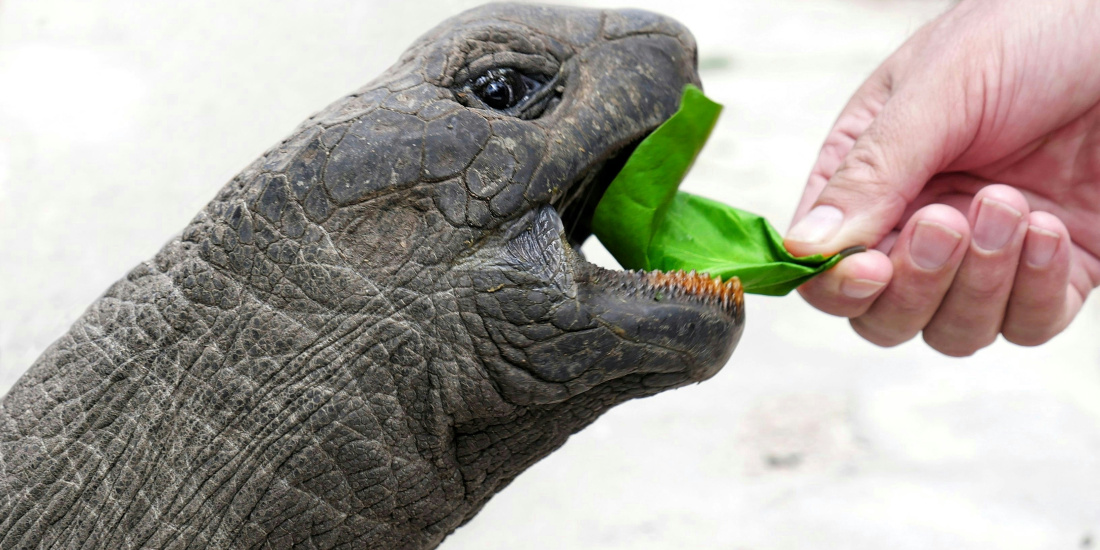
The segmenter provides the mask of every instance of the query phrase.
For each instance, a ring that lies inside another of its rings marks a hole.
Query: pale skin
[[[871,75],[846,105],[824,143],[785,241],[793,254],[834,253],[853,244],[868,244],[873,250],[847,258],[834,269],[799,288],[805,300],[824,312],[849,318],[856,332],[874,344],[893,347],[920,334],[931,347],[950,356],[968,356],[994,342],[999,335],[1019,345],[1042,345],[1062,331],[1079,312],[1089,292],[1100,284],[1100,70],[1100,3],[1090,0],[965,0],[915,34]]]

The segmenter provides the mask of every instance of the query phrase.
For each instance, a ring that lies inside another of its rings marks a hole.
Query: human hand
[[[854,95],[831,130],[814,167],[785,243],[794,254],[832,253],[859,243],[875,249],[846,258],[830,271],[799,288],[805,299],[820,310],[849,318],[854,329],[867,340],[885,347],[902,343],[922,332],[926,343],[947,355],[966,356],[992,343],[999,333],[1018,345],[1039,345],[1063,330],[1080,309],[1088,293],[1100,283],[1100,70],[1100,4],[1092,0],[966,0],[920,30],[876,70]]]

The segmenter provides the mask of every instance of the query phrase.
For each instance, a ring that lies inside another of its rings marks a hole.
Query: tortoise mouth
[[[638,270],[630,270],[622,271],[605,269],[588,263],[589,271],[588,280],[593,283],[616,289],[622,297],[639,299],[643,301],[657,303],[663,302],[698,305],[706,308],[719,310],[738,323],[744,317],[743,288],[738,278],[734,277],[725,281],[704,273],[678,271],[668,272],[657,270],[646,271]]]
[[[614,289],[624,298],[639,299],[646,301],[688,304],[721,311],[735,321],[743,320],[743,290],[739,280],[735,277],[725,281],[704,273],[678,271],[674,272],[635,270],[610,270],[582,261],[589,282],[603,284]],[[652,129],[612,150],[606,157],[594,163],[577,177],[558,200],[550,202],[562,222],[566,242],[576,252],[592,234],[592,220],[596,208],[611,183],[618,175],[639,144],[652,133]],[[584,259],[579,251],[574,257]]]

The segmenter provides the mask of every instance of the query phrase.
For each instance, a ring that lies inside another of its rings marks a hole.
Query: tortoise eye
[[[512,68],[498,68],[489,70],[474,80],[471,89],[486,106],[496,110],[508,110],[519,104],[540,87],[543,83]]]

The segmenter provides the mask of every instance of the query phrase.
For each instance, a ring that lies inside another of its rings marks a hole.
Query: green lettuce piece
[[[676,190],[713,130],[722,106],[705,97],[699,88],[689,85],[685,89],[679,110],[638,145],[597,206],[592,222],[593,232],[625,269],[694,270],[725,279],[738,276],[745,292],[778,296],[785,295],[814,276],[830,268],[850,253],[862,251],[860,246],[830,257],[820,255],[795,257],[783,247],[781,236],[764,218],[708,199]]]

